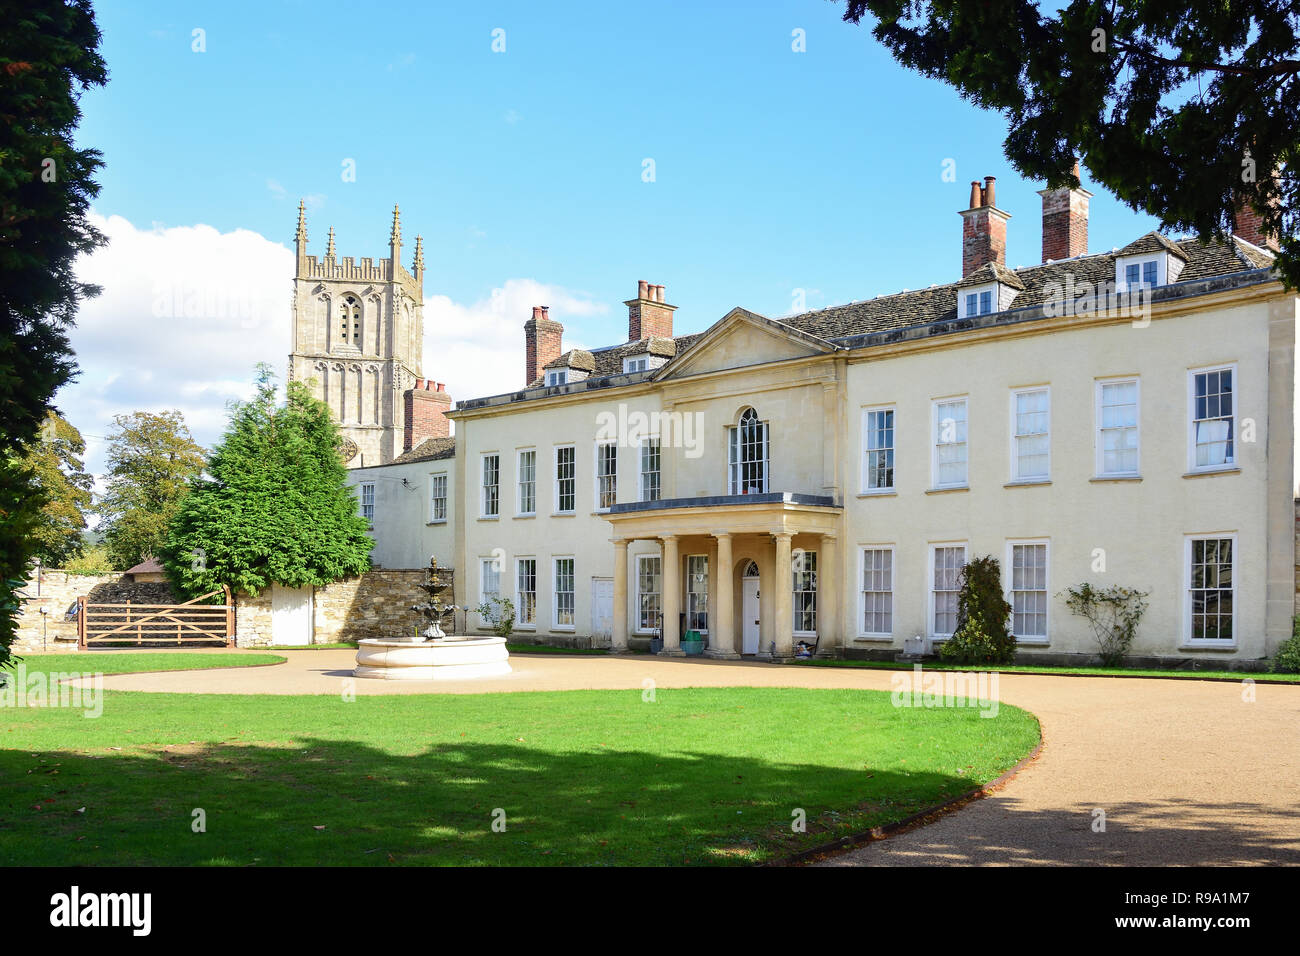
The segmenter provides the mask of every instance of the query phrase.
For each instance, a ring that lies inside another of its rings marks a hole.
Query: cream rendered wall
[[[1202,658],[1258,658],[1265,654],[1266,545],[1269,531],[1265,430],[1269,421],[1269,305],[1261,303],[1152,321],[1146,329],[1123,324],[987,339],[964,347],[864,355],[848,369],[849,448],[846,520],[846,646],[880,648],[881,642],[859,640],[859,557],[862,545],[889,544],[895,547],[893,647],[914,634],[927,634],[929,543],[965,541],[970,555],[993,554],[1006,566],[1008,539],[1049,538],[1049,652],[1090,654],[1094,647],[1089,629],[1056,596],[1064,587],[1084,582],[1135,587],[1152,592],[1132,653],[1184,657],[1184,535],[1228,531],[1237,535],[1236,650],[1191,652]],[[1256,421],[1259,440],[1236,442],[1240,473],[1188,478],[1188,370],[1235,362],[1238,436],[1246,417]],[[1094,410],[1096,379],[1128,375],[1140,377],[1140,481],[1095,482]],[[1011,487],[1011,390],[1032,385],[1050,386],[1050,485]],[[968,395],[970,490],[931,494],[931,401],[939,397]],[[862,408],[896,404],[896,495],[861,497]],[[1270,420],[1285,423],[1277,452],[1290,462],[1292,408],[1276,410]],[[1096,549],[1105,549],[1106,573],[1093,572]],[[1290,475],[1274,493],[1290,497]]]
[[[454,459],[437,460],[351,469],[347,474],[347,485],[358,487],[357,497],[360,502],[360,485],[371,481],[375,487],[375,514],[371,534],[376,543],[371,553],[372,563],[377,567],[393,569],[412,569],[428,567],[430,556],[436,556],[441,567],[454,567],[456,559],[455,536],[455,505],[458,495]],[[447,475],[448,495],[448,519],[443,522],[430,522],[430,480],[432,475]],[[456,568],[455,587],[458,600],[461,596],[462,571]]]
[[[638,500],[639,448],[638,436],[618,427],[619,421],[637,423],[636,415],[659,412],[659,397],[644,387],[602,391],[572,399],[545,399],[509,405],[498,411],[457,413],[458,452],[464,471],[464,576],[467,604],[478,605],[481,592],[481,561],[495,557],[501,568],[501,595],[516,597],[516,558],[529,557],[537,559],[537,622],[535,628],[519,628],[520,633],[542,636],[582,636],[590,634],[592,577],[612,577],[614,559],[610,525],[596,509],[595,446],[602,427],[614,422],[613,437],[618,445],[617,502]],[[554,627],[553,557],[575,558],[575,627]],[[576,506],[572,515],[555,514],[555,448],[572,443],[576,452]],[[517,515],[518,451],[536,448],[536,514],[532,518]],[[500,454],[500,516],[494,520],[480,516],[482,456],[491,453]],[[629,595],[635,595],[636,554],[659,554],[656,542],[638,541],[629,547]],[[471,614],[471,626],[483,624],[476,614]],[[665,483],[663,497],[672,494]]]

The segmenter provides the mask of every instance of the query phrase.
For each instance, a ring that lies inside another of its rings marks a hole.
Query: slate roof
[[[777,324],[834,342],[872,333],[956,321],[958,293],[960,288],[996,280],[1018,289],[1012,309],[1040,306],[1049,302],[1049,286],[1065,287],[1069,277],[1076,287],[1088,282],[1095,286],[1115,281],[1115,261],[1120,256],[1166,251],[1186,260],[1177,282],[1183,283],[1270,267],[1275,259],[1267,252],[1235,237],[1225,241],[1172,240],[1152,231],[1121,249],[1013,270],[991,263],[962,280],[918,290],[912,290],[771,320]],[[672,344],[674,357],[686,352],[703,332],[662,340],[641,340],[589,351],[594,363],[588,381],[623,374],[623,358],[648,352],[662,354],[653,344],[659,341]],[[525,391],[543,387],[543,377],[537,378]],[[632,380],[652,373],[632,373]]]
[[[396,457],[390,464],[402,464],[454,458],[456,450],[456,440],[453,436],[445,438],[434,438],[428,439],[404,453]]]
[[[594,371],[596,367],[592,353],[586,350],[575,349],[563,354],[545,365],[544,369],[567,368],[590,372]]]
[[[124,574],[133,574],[162,573],[164,569],[156,558],[152,556],[147,556],[145,560],[124,572]]]

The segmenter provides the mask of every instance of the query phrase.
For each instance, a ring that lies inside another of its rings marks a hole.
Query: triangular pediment
[[[835,346],[822,339],[741,308],[735,308],[704,333],[683,353],[662,369],[656,377],[661,379],[755,366],[835,352]]]

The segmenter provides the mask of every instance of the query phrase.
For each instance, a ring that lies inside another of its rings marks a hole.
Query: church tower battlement
[[[288,379],[313,383],[313,393],[330,407],[344,437],[344,456],[349,468],[388,463],[403,452],[405,421],[403,394],[422,378],[424,260],[422,238],[417,236],[410,272],[401,263],[402,239],[399,207],[394,206],[389,257],[383,259],[336,257],[334,230],[330,228],[324,257],[308,255],[305,205],[300,201],[295,239],[296,262],[294,274],[292,351],[289,357]]]

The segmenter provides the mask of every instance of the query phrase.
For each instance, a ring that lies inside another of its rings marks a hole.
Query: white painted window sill
[[[1186,479],[1209,477],[1230,474],[1240,474],[1241,468],[1236,465],[1230,465],[1219,467],[1195,469],[1186,473],[1181,476]]]
[[[967,485],[939,487],[927,489],[925,492],[926,495],[933,495],[960,492],[968,492],[971,486]]]
[[[1194,642],[1186,640],[1177,647],[1181,651],[1198,651],[1202,650],[1219,651],[1234,651],[1238,649],[1236,641],[1204,640]]]
[[[1004,484],[1003,488],[1009,488],[1039,486],[1050,486],[1053,482],[1047,478],[1035,478],[1033,479],[1014,479]]]
[[[1144,479],[1139,475],[1098,475],[1088,480],[1092,483],[1112,483],[1135,482],[1140,482]]]
[[[892,487],[887,489],[874,489],[861,492],[856,496],[859,498],[871,498],[897,496],[898,492]]]
[[[892,634],[860,634],[854,637],[854,641],[865,642],[893,642],[894,638]]]

